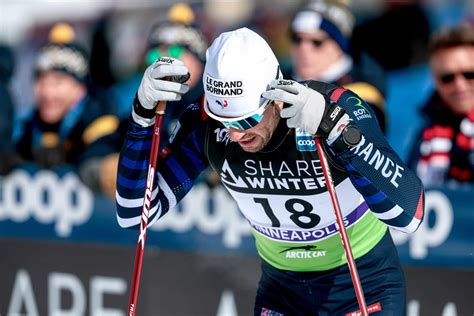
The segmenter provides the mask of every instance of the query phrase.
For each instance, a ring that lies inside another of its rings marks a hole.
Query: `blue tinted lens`
[[[227,128],[232,127],[238,129],[244,130],[249,129],[255,126],[263,119],[263,115],[257,114],[255,114],[247,118],[241,120],[229,122],[220,122]]]

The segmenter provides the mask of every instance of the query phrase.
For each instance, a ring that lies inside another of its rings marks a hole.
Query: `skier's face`
[[[274,102],[274,104],[269,106],[265,111],[263,119],[255,126],[249,129],[243,130],[230,127],[229,126],[230,140],[239,144],[244,151],[254,153],[259,151],[267,145],[271,138],[279,122],[280,118],[279,112],[282,106],[281,102]]]

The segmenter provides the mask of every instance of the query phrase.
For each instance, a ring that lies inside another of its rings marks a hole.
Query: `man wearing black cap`
[[[119,121],[113,110],[112,105],[105,100],[99,99],[88,92],[88,59],[84,49],[80,45],[70,42],[50,42],[41,48],[38,53],[35,64],[35,80],[34,84],[35,104],[28,116],[23,119],[17,133],[16,148],[24,160],[33,162],[44,168],[54,168],[67,164],[77,168],[83,180],[95,190],[114,191],[114,185],[107,189],[101,185],[105,161],[104,157],[118,152],[119,148],[114,137],[119,137],[116,133]],[[58,28],[67,29],[66,25],[59,25],[52,29],[51,35],[57,33]]]
[[[371,110],[361,98],[349,90],[337,86],[315,81],[301,82],[282,79],[277,58],[263,38],[246,28],[223,33],[215,39],[207,51],[207,60],[203,77],[204,97],[201,102],[189,105],[181,117],[169,144],[161,153],[157,169],[151,168],[147,179],[147,171],[155,117],[154,111],[157,101],[177,101],[190,89],[179,80],[189,72],[182,61],[171,58],[161,58],[146,69],[133,106],[129,127],[119,162],[116,202],[118,223],[123,227],[138,227],[141,222],[145,183],[155,182],[150,190],[148,224],[151,225],[161,218],[189,192],[198,176],[210,165],[218,173],[222,182],[249,223],[262,263],[262,275],[257,292],[254,315],[343,315],[356,312],[358,307],[323,172],[323,168],[313,135],[317,135],[324,144],[349,237],[370,311],[386,315],[405,315],[405,283],[398,256],[387,226],[409,233],[415,231],[422,221],[424,209],[424,192],[420,180],[408,169],[386,141]],[[365,110],[367,115],[356,118],[359,110]],[[169,76],[177,79],[169,82]]]

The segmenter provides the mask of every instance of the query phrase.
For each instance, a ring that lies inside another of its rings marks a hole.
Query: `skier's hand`
[[[277,79],[270,83],[271,90],[264,92],[262,96],[268,99],[282,101],[292,106],[282,109],[280,114],[282,118],[287,118],[287,125],[291,128],[301,128],[314,135],[318,129],[324,113],[326,105],[326,101],[322,94],[312,89],[306,87],[296,81]]]
[[[132,114],[134,121],[145,127],[153,125],[155,116],[154,108],[156,107],[158,101],[177,101],[181,99],[182,95],[189,91],[189,86],[183,83],[189,79],[189,73],[187,68],[182,61],[168,57],[161,57],[148,67],[145,71],[135,99]]]
[[[283,118],[287,118],[287,125],[291,128],[303,128],[307,133],[315,134],[320,137],[327,138],[329,134],[338,121],[345,112],[343,108],[333,104],[320,93],[297,82],[292,80],[287,80],[277,79],[270,82],[270,90],[265,91],[262,96],[268,99],[282,101],[290,105],[282,109],[280,115]]]

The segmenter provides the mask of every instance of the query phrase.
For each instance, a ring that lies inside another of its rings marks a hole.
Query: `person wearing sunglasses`
[[[195,22],[195,16],[193,11],[189,5],[184,3],[176,3],[169,8],[167,19],[156,23],[150,27],[146,47],[143,53],[143,68],[137,73],[116,85],[113,89],[114,96],[115,94],[119,102],[119,111],[125,122],[127,121],[133,99],[141,81],[143,69],[147,67],[161,57],[166,56],[176,58],[184,62],[190,73],[190,77],[188,83],[190,90],[181,101],[171,104],[168,108],[168,114],[164,123],[164,134],[169,135],[179,114],[184,107],[179,104],[191,103],[203,93],[201,82],[205,58],[205,52],[208,46],[208,41]]]
[[[415,139],[409,161],[410,166],[415,169],[425,185],[436,186],[448,183],[474,183],[474,162],[473,157],[474,147],[474,28],[471,24],[465,23],[451,28],[444,28],[433,34],[430,45],[430,65],[435,85],[435,91],[421,110],[426,122]]]
[[[161,153],[156,172],[148,224],[152,225],[178,203],[191,189],[199,175],[209,166],[219,174],[222,182],[248,221],[262,262],[262,275],[255,300],[254,315],[343,315],[358,311],[358,305],[336,225],[336,221],[313,136],[322,138],[332,173],[367,302],[373,312],[386,315],[405,315],[405,283],[395,247],[388,231],[387,225],[408,233],[415,231],[423,218],[424,192],[420,181],[390,147],[376,121],[373,113],[364,101],[351,91],[338,86],[316,81],[299,82],[282,78],[278,61],[267,42],[256,33],[245,27],[220,34],[207,50],[203,81],[204,94],[200,102],[189,105],[183,113],[169,143]],[[139,226],[153,126],[155,102],[180,100],[190,87],[177,81],[166,81],[171,76],[179,79],[189,71],[179,59],[163,58],[153,63],[145,72],[134,103],[127,137],[121,152],[116,198],[118,224],[125,228],[135,228]],[[359,109],[366,109],[369,115],[359,119],[354,114]]]
[[[386,120],[384,106],[384,100],[385,80],[383,70],[367,53],[359,52],[357,58],[353,58],[350,45],[352,30],[355,22],[355,18],[343,0],[313,0],[298,11],[292,18],[289,31],[292,51],[292,76],[298,80],[319,80],[344,86],[359,94],[372,108],[380,125],[385,132]]]

